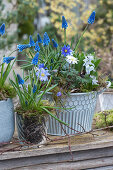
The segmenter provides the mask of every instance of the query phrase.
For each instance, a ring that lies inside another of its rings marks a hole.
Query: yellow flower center
[[[72,61],[74,61],[74,58],[71,58]]]
[[[43,77],[46,75],[43,73],[40,75]]]
[[[65,52],[67,52],[67,49],[65,49]]]

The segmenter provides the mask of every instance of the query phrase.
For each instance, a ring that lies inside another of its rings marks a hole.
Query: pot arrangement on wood
[[[18,134],[19,139],[22,143],[26,142],[36,144],[40,144],[46,142],[46,134],[57,135],[70,135],[91,130],[93,117],[97,98],[98,94],[102,93],[106,88],[110,86],[110,82],[106,81],[98,75],[98,67],[101,60],[97,58],[95,53],[79,52],[78,48],[85,32],[90,25],[94,23],[95,19],[95,11],[93,11],[89,18],[85,29],[79,39],[77,43],[71,43],[71,45],[67,42],[66,35],[68,24],[64,16],[62,16],[62,28],[64,35],[64,42],[58,43],[57,39],[53,39],[51,41],[46,31],[43,36],[43,41],[39,34],[37,34],[37,40],[35,43],[31,35],[29,38],[29,44],[21,44],[17,45],[17,50],[22,53],[26,51],[26,56],[24,64],[21,68],[23,69],[23,75],[16,74],[13,70],[14,81],[10,78],[10,83],[17,94],[19,98],[18,106],[16,109],[16,118]],[[1,77],[0,81],[3,82],[4,77],[8,76],[7,71],[9,72],[12,67],[9,63],[5,72],[3,71],[4,67],[4,64],[1,65]],[[4,56],[4,62],[10,61],[15,58],[8,57],[8,59]],[[11,103],[11,108],[10,110],[7,104],[7,112],[13,112]],[[0,87],[6,87],[2,83]],[[2,112],[0,117],[4,117]],[[12,103],[8,99],[7,102]]]
[[[101,59],[97,58],[94,52],[89,53],[85,52],[79,52],[78,48],[81,41],[87,29],[90,25],[94,23],[95,19],[95,12],[94,10],[88,19],[85,29],[76,44],[72,43],[69,45],[66,38],[66,34],[68,26],[68,22],[66,20],[64,16],[62,16],[62,28],[64,35],[64,42],[58,43],[57,39],[53,39],[51,41],[46,31],[43,36],[43,41],[39,34],[37,34],[37,40],[35,43],[31,35],[30,38],[30,43],[25,45],[17,45],[20,52],[27,47],[27,55],[28,57],[25,64],[23,66],[24,69],[30,67],[35,69],[36,74],[37,78],[41,81],[44,87],[50,76],[52,76],[52,80],[51,85],[58,85],[48,93],[46,92],[43,97],[51,102],[55,102],[55,106],[62,108],[67,110],[56,110],[56,117],[62,121],[66,123],[66,125],[62,125],[59,121],[50,116],[49,117],[47,122],[48,130],[48,134],[55,135],[60,135],[64,136],[64,135],[68,134],[72,135],[73,134],[91,130],[93,117],[96,104],[97,96],[105,90],[109,85],[110,87],[110,82],[106,81],[98,75],[98,67]],[[34,57],[34,50],[36,53]]]

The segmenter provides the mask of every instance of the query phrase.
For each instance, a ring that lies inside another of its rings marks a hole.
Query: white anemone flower
[[[93,85],[97,85],[98,83],[98,81],[95,76],[90,76],[92,79],[92,83]]]
[[[78,59],[70,55],[66,56],[66,61],[70,64],[77,64],[78,63]]]

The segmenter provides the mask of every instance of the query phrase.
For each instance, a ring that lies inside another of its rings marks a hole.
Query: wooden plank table
[[[10,149],[18,146],[20,144],[11,144],[0,147],[0,151],[5,150],[6,148],[7,152],[0,153],[0,170],[10,169],[21,170],[32,170],[39,169],[37,170],[45,169],[50,170],[71,169],[75,170],[82,169],[90,169],[88,168],[95,169],[104,170],[105,168],[109,168],[113,169],[113,132],[109,131],[97,131],[92,133],[96,135],[88,134],[73,136],[70,138],[71,148],[72,154],[70,152],[68,144],[68,138],[63,139],[54,141],[52,142],[47,142],[47,144],[39,148],[35,145],[27,147],[21,147],[20,150],[10,150]],[[56,137],[57,139],[60,137],[52,136],[47,136],[50,138],[54,140]],[[72,156],[73,155],[73,159],[72,161]]]

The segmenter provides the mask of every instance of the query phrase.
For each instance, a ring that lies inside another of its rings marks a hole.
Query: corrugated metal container
[[[65,122],[70,125],[68,127],[64,125],[62,125],[62,126],[64,129],[64,131],[61,127],[61,125],[58,121],[53,118],[49,116],[48,123],[47,121],[48,130],[48,134],[53,135],[65,136],[65,132],[70,135],[74,134],[78,132],[90,131],[92,127],[92,122],[95,109],[96,105],[97,95],[98,97],[98,92],[89,92],[87,93],[72,93],[64,99],[63,98],[64,107],[67,108],[71,108],[73,109],[65,110],[57,110],[57,115],[59,119]],[[52,95],[51,93],[47,93],[45,98],[50,100],[50,101],[54,100],[52,99]],[[72,129],[75,129],[77,131],[72,130]],[[71,127],[71,130],[69,127]]]

